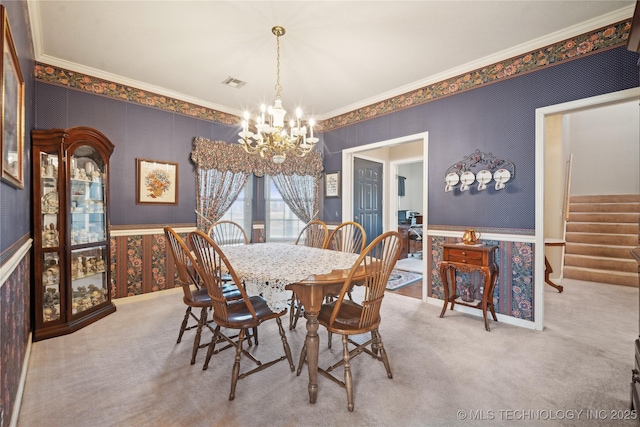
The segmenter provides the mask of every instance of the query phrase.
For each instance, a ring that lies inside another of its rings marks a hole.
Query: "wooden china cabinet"
[[[108,204],[109,160],[115,146],[99,131],[86,127],[75,127],[68,129],[34,130],[32,134],[33,156],[34,258],[34,341],[71,333],[115,311],[110,294],[110,246]]]

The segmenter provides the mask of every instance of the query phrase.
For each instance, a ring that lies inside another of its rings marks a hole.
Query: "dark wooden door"
[[[383,179],[383,164],[358,158],[354,158],[354,174],[353,203],[354,221],[362,225],[365,230],[367,238],[367,244],[381,234],[383,230],[383,218],[382,201]]]

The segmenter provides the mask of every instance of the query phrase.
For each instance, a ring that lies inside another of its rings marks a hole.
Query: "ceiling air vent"
[[[222,84],[234,88],[239,89],[246,85],[246,82],[236,79],[232,77],[229,77],[223,81]]]

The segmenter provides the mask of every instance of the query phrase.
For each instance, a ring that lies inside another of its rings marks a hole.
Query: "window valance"
[[[245,152],[241,145],[228,143],[221,141],[215,141],[202,137],[196,137],[191,155],[192,159],[199,169],[205,170],[214,169],[221,171],[230,171],[234,173],[242,172],[248,174],[254,173],[257,177],[267,175],[274,176],[279,174],[288,175],[309,175],[318,179],[322,176],[323,166],[320,152],[314,151],[303,157],[288,157],[282,164],[276,164],[269,158],[265,158]]]

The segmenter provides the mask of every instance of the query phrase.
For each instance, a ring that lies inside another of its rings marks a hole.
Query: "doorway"
[[[547,171],[546,152],[555,148],[552,143],[553,133],[552,129],[554,121],[558,116],[627,102],[640,100],[640,87],[617,92],[542,108],[536,110],[536,154],[535,237],[535,298],[536,302],[535,309],[536,329],[542,329],[544,322],[544,291],[545,285],[544,278],[545,254],[544,245],[546,221],[545,223],[545,213],[550,209],[545,203],[547,191],[546,180],[553,182],[565,182],[566,178],[564,170],[561,163],[555,176],[550,176]],[[560,205],[565,202],[568,194],[563,194],[560,202],[556,197],[556,205]],[[554,166],[549,161],[549,168]],[[564,184],[561,188],[568,188]]]
[[[342,189],[343,194],[342,201],[342,208],[343,218],[354,218],[353,192],[354,184],[353,178],[354,174],[354,162],[356,157],[382,163],[383,173],[382,206],[383,212],[382,227],[384,232],[391,230],[397,230],[398,224],[398,187],[396,178],[397,164],[422,162],[423,186],[423,199],[420,211],[423,217],[423,234],[426,240],[428,229],[428,209],[427,204],[428,198],[426,193],[428,186],[428,132],[425,132],[387,140],[343,150],[342,155],[343,178]],[[427,290],[427,277],[423,281],[422,300],[426,302]],[[422,271],[426,271],[426,257],[422,258]]]

